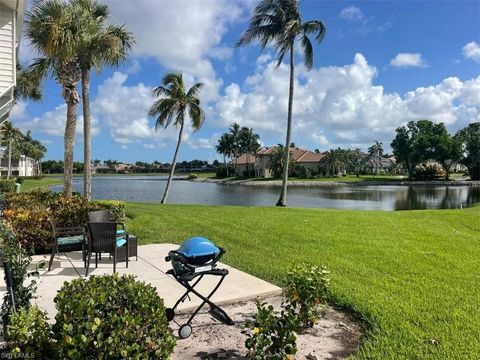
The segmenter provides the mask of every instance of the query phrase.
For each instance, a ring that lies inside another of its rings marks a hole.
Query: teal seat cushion
[[[117,236],[120,236],[125,234],[125,230],[117,230]]]
[[[120,247],[125,245],[127,241],[125,240],[127,239],[121,238],[119,239],[117,239],[116,243],[117,247]]]
[[[84,243],[85,241],[83,235],[75,235],[77,236],[62,237],[58,238],[57,241],[59,246],[63,246],[80,245]]]

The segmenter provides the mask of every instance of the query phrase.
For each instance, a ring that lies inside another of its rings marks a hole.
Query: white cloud
[[[65,103],[57,106],[54,110],[46,112],[40,116],[30,119],[26,116],[22,116],[21,118],[14,118],[16,125],[23,131],[31,130],[32,132],[36,132],[50,136],[63,137],[66,123],[66,113],[67,107]],[[98,124],[98,120],[94,113],[91,118],[91,132],[92,136],[98,135],[100,131]],[[83,135],[83,116],[78,116],[76,124],[76,135]]]
[[[425,61],[422,59],[422,55],[419,53],[399,53],[390,61],[390,65],[394,67],[400,67],[404,68],[409,67],[425,67],[426,65]]]
[[[473,60],[477,62],[480,62],[480,45],[474,41],[472,41],[465,45],[462,49],[463,54],[465,58]]]
[[[153,57],[169,70],[182,71],[193,77],[192,81],[203,81],[206,85],[201,98],[208,101],[213,100],[218,96],[218,92],[223,83],[217,76],[209,58],[226,59],[232,55],[230,48],[233,44],[222,44],[222,39],[229,25],[240,20],[251,6],[251,2],[226,0],[202,0],[180,1],[166,0],[157,2],[146,0],[127,1],[107,0],[106,2],[111,8],[113,20],[118,23],[124,23],[126,28],[134,33],[136,40],[134,55],[141,57]]]
[[[339,16],[343,19],[349,21],[355,21],[360,20],[364,17],[362,12],[357,6],[351,5],[344,8],[340,11]]]
[[[297,80],[295,84],[293,141],[302,146],[325,149],[335,146],[365,147],[376,138],[389,145],[396,128],[411,120],[426,118],[439,122],[445,122],[453,131],[472,121],[480,121],[480,77],[463,82],[456,77],[448,78],[434,86],[420,87],[402,96],[396,93],[385,93],[383,86],[373,84],[378,70],[369,64],[362,54],[355,54],[353,64],[320,68],[307,72],[301,64],[297,66]],[[226,87],[224,96],[217,104],[215,111],[218,125],[224,127],[234,122],[253,128],[259,133],[266,144],[274,144],[283,141],[286,121],[289,73],[288,67],[282,64],[278,69],[273,61],[266,65],[261,62],[255,73],[246,80],[243,88],[234,82]]]

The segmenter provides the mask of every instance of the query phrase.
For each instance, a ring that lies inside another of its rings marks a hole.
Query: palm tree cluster
[[[225,133],[220,137],[216,146],[215,145],[216,151],[224,157],[224,165],[227,172],[227,176],[229,176],[227,163],[226,159],[229,158],[234,160],[235,172],[238,176],[237,158],[244,154],[255,155],[261,147],[260,142],[260,136],[254,132],[253,128],[242,127],[237,123],[233,123],[230,127],[228,132]],[[247,163],[247,172],[252,170],[250,168],[250,163]],[[250,156],[247,156],[247,161],[250,161]]]
[[[12,172],[12,160],[17,160],[22,155],[32,158],[35,162],[35,166],[34,170],[36,175],[41,174],[40,164],[41,164],[40,160],[44,157],[46,150],[45,146],[39,141],[32,138],[30,130],[25,135],[10,122],[4,124],[0,134],[1,134],[0,141],[1,145],[6,147],[8,155],[7,175],[7,179],[10,179]]]
[[[285,169],[285,160],[287,157],[285,156],[286,148],[282,144],[278,144],[275,148],[273,152],[269,157],[266,166],[271,172],[274,178],[281,178]],[[295,173],[296,169],[296,162],[289,156],[289,162],[288,166],[289,176],[291,176]]]
[[[80,96],[77,87],[80,80],[82,85],[84,136],[84,196],[89,200],[91,196],[90,139],[90,102],[89,98],[90,72],[91,68],[100,71],[104,65],[115,66],[124,61],[134,42],[133,35],[121,26],[111,24],[109,19],[110,13],[107,6],[94,0],[45,0],[34,3],[31,10],[26,14],[26,35],[29,42],[36,51],[38,56],[30,65],[26,71],[30,78],[39,81],[47,77],[52,77],[62,86],[62,95],[67,106],[67,115],[64,140],[64,195],[70,197],[72,193],[73,153],[77,116],[77,107],[80,101]]]
[[[379,140],[375,140],[374,144],[370,147],[368,149],[368,154],[374,156],[378,157],[383,155],[383,143],[378,141]]]
[[[313,46],[311,41],[309,35],[313,34],[318,45],[323,40],[326,31],[326,27],[321,21],[315,20],[304,22],[300,10],[298,0],[262,0],[256,7],[250,22],[249,28],[243,33],[236,46],[243,46],[259,40],[262,51],[269,44],[273,45],[273,49],[277,56],[277,66],[281,65],[285,55],[289,54],[290,77],[286,135],[285,148],[288,148],[291,141],[294,86],[295,76],[294,71],[295,65],[294,61],[295,45],[299,39],[304,56],[304,63],[307,70],[311,69],[313,65]],[[276,206],[286,206],[287,202],[287,187],[289,171],[289,151],[284,151],[284,164],[281,194],[277,202]]]

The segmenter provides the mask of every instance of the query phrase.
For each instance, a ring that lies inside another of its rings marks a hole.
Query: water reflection
[[[385,210],[389,211],[398,210],[452,208],[467,207],[480,202],[480,187],[417,186],[413,187],[403,186],[344,186],[340,187],[324,187],[320,188],[312,187],[289,187],[289,205],[297,207],[314,207],[348,209],[377,210]],[[188,204],[236,205],[249,206],[272,206],[277,200],[279,193],[279,189],[275,187],[260,187],[191,182],[187,181],[174,181],[168,203]],[[157,176],[139,177],[113,177],[104,176],[94,178],[92,183],[93,199],[115,199],[127,201],[154,202],[160,202],[166,182],[164,177]],[[83,186],[81,180],[74,180],[74,191],[82,191]],[[53,190],[60,191],[62,186],[54,186]]]

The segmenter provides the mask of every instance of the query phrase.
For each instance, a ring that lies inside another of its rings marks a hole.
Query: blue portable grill
[[[196,295],[203,301],[192,314],[186,323],[180,326],[179,331],[179,337],[183,339],[188,338],[192,332],[191,322],[205,304],[210,305],[210,314],[226,325],[233,325],[234,323],[224,310],[217,305],[213,303],[210,299],[219,288],[229,270],[217,268],[217,263],[226,251],[222,248],[218,247],[209,240],[202,237],[193,237],[183,242],[177,250],[170,251],[165,260],[172,262],[172,269],[166,272],[171,275],[187,290],[178,300],[172,308],[167,308],[166,313],[168,321],[172,321],[175,316],[175,310],[180,303],[184,302],[191,292]],[[207,296],[200,294],[194,287],[207,275],[218,276],[219,280],[217,284]],[[192,285],[189,283],[195,279]]]

